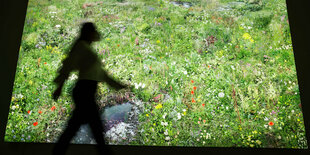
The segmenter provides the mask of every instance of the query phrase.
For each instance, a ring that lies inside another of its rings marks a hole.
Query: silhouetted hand
[[[57,101],[61,93],[61,87],[58,87],[54,92],[52,97],[53,97],[54,100]]]

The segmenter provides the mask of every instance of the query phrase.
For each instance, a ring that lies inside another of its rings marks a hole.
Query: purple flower
[[[152,7],[149,7],[148,10],[150,11],[154,11],[156,9]]]

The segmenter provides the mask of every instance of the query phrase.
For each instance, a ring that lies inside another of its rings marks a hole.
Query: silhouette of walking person
[[[102,70],[102,64],[98,57],[96,53],[94,53],[90,46],[92,42],[100,40],[100,36],[96,29],[95,25],[91,22],[87,22],[82,25],[81,32],[79,38],[75,42],[72,47],[71,51],[68,53],[68,57],[63,61],[63,65],[58,72],[58,76],[54,80],[58,87],[53,94],[53,99],[56,100],[59,98],[63,86],[65,81],[69,77],[70,72],[74,71],[78,71],[79,74],[78,79],[73,89],[72,94],[73,100],[75,104],[75,108],[71,117],[67,124],[67,127],[56,143],[53,150],[53,155],[61,155],[65,154],[71,140],[74,136],[82,124],[89,124],[93,134],[97,143],[98,150],[100,154],[108,154],[111,152],[106,148],[103,133],[103,126],[99,114],[99,108],[95,101],[95,95],[97,88],[97,82],[105,82],[114,89],[119,90],[127,87],[127,86],[116,81],[111,77],[107,73],[103,68]]]

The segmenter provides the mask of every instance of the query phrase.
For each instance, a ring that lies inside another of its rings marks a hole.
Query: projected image
[[[120,81],[131,85],[134,89],[117,91],[100,82],[96,98],[105,128],[106,144],[117,145],[177,146],[214,147],[284,148],[308,149],[305,131],[288,18],[285,0],[185,0],[181,1],[163,0],[29,0],[20,49],[5,137],[5,142],[33,142],[48,143],[55,142],[62,133],[75,107],[71,97],[71,91],[78,77],[78,72],[72,73],[65,83],[62,94],[57,102],[52,99],[52,94],[56,87],[53,81],[73,42],[78,36],[81,24],[88,21],[94,22],[101,35],[101,41],[92,44],[93,51],[97,53],[109,74]],[[71,143],[92,144],[96,143],[89,127],[83,124]]]

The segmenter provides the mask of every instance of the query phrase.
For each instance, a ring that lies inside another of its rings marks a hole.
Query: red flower
[[[45,61],[44,64],[47,64]]]
[[[26,112],[29,114],[32,112],[29,110]]]
[[[268,124],[269,126],[273,126],[274,124],[271,120]]]
[[[192,81],[191,79],[191,83],[194,83],[193,79]]]
[[[40,114],[43,112],[40,110],[37,112]]]
[[[34,122],[33,124],[34,126],[38,125],[38,122]]]
[[[205,104],[202,104],[203,107],[205,107]]]
[[[195,103],[194,97],[193,99],[192,97],[192,102]]]
[[[194,91],[191,91],[191,94],[194,94]]]
[[[195,86],[192,88],[195,90],[198,88]]]
[[[51,109],[51,111],[54,111],[56,108],[54,105]]]
[[[117,46],[119,47],[121,45],[118,44]]]

